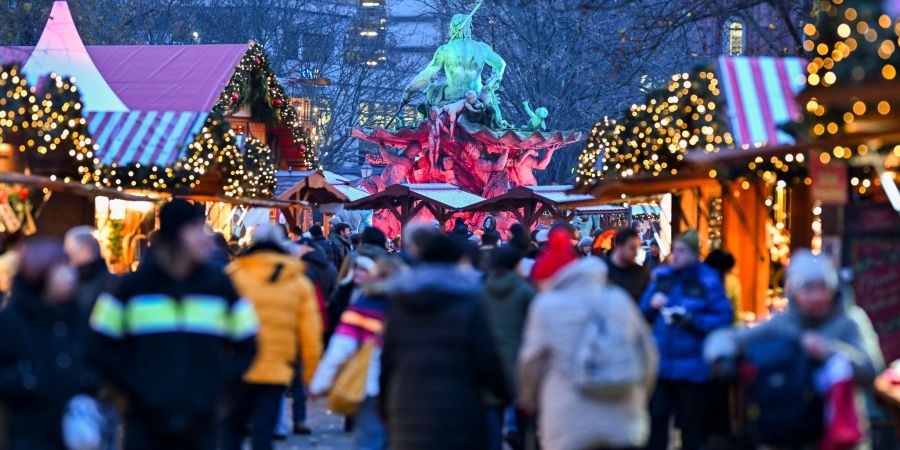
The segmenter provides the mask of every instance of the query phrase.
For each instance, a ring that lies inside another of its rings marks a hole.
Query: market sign
[[[811,197],[814,201],[818,201],[823,205],[843,205],[847,203],[848,199],[848,170],[846,165],[840,162],[834,161],[829,164],[823,163],[819,155],[811,155],[809,171],[812,180],[811,193]]]
[[[852,255],[854,270],[854,287],[857,303],[870,317],[878,336],[886,360],[891,361],[900,358],[900,241],[889,238],[876,238],[872,239],[860,239],[852,242]]]

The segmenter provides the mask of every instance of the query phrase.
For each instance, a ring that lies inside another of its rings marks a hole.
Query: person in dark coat
[[[337,282],[337,269],[330,260],[327,259],[323,252],[314,245],[312,240],[308,238],[303,238],[300,241],[302,255],[300,259],[306,263],[306,274],[315,285],[320,289],[323,299],[328,299],[334,294]]]
[[[325,255],[326,259],[332,261],[336,268],[340,268],[344,259],[343,255],[341,255],[333,242],[325,237],[322,227],[318,225],[314,225],[308,230],[315,246]]]
[[[457,217],[454,222],[454,226],[448,234],[461,242],[466,242],[471,234],[463,218]]]
[[[78,273],[78,289],[76,297],[76,304],[83,314],[88,317],[98,296],[102,293],[112,278],[106,263],[101,254],[100,246],[93,234],[94,230],[91,226],[77,226],[67,232],[64,241],[64,248],[70,262],[76,269]]]
[[[459,264],[463,257],[463,250],[459,242],[446,235],[436,235],[422,254],[422,264],[395,277],[388,290],[392,293],[389,305],[390,320],[385,329],[380,386],[382,406],[388,426],[392,450],[487,450],[489,445],[484,394],[494,395],[502,403],[509,403],[513,398],[481,299],[481,292],[477,272]]]
[[[20,268],[14,279],[9,305],[0,310],[0,399],[7,407],[7,427],[1,432],[7,437],[6,448],[10,450],[47,450],[64,448],[61,423],[67,403],[78,394],[93,393],[99,385],[98,378],[85,361],[87,321],[75,301],[77,290],[77,272],[68,262],[62,246],[55,242],[46,240],[32,240],[25,243],[21,253]]]
[[[634,228],[622,228],[617,231],[613,240],[613,249],[604,257],[608,267],[608,277],[612,283],[624,289],[636,302],[640,300],[650,281],[649,271],[636,262],[637,253],[641,246],[641,240]]]
[[[338,258],[342,261],[352,252],[353,248],[350,240],[351,230],[350,225],[345,223],[337,223],[333,225],[331,235],[329,239],[333,244]]]
[[[518,249],[506,246],[493,249],[491,263],[484,282],[484,299],[489,321],[492,327],[504,370],[510,386],[515,386],[516,364],[523,338],[523,332],[529,307],[536,293],[534,288],[517,272],[517,267],[522,257]],[[512,411],[511,405],[500,404],[495,398],[488,398],[488,403],[491,408],[489,412],[489,421],[491,428],[492,449],[501,449],[504,421],[508,430],[519,429],[509,415],[504,417],[504,410]],[[511,432],[507,434],[511,438],[519,438],[517,433]]]

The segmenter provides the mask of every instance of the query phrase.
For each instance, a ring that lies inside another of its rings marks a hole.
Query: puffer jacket
[[[702,352],[704,339],[713,331],[731,324],[733,316],[732,307],[725,293],[721,278],[716,270],[704,264],[697,262],[678,271],[669,266],[662,266],[657,270],[640,303],[643,314],[652,327],[659,351],[660,361],[659,375],[661,379],[693,382],[698,383],[708,381],[710,377],[708,368],[703,359]],[[667,323],[663,315],[651,306],[651,299],[656,292],[664,293],[668,298],[667,307],[684,307],[688,319],[681,324]]]
[[[623,289],[608,282],[605,264],[598,258],[588,257],[566,267],[551,279],[548,289],[537,296],[529,312],[524,341],[518,364],[520,399],[529,410],[538,409],[542,448],[546,450],[566,450],[596,448],[619,448],[642,447],[649,437],[650,421],[647,406],[656,378],[657,354],[649,328],[633,301]],[[571,381],[570,366],[574,351],[592,311],[601,314],[617,327],[644,357],[645,381],[609,399],[584,396]]]
[[[450,265],[425,263],[393,277],[389,287],[390,297],[382,358],[380,391],[393,450],[487,450],[489,442],[483,393],[497,397],[503,405],[512,401],[512,394],[503,371],[483,306],[477,272]]]
[[[304,273],[305,268],[302,262],[284,253],[276,247],[257,246],[250,249],[246,255],[238,258],[227,267],[227,272],[239,293],[253,304],[260,321],[258,337],[258,350],[249,370],[243,375],[243,380],[248,383],[286,385],[292,380],[294,362],[300,349],[305,383],[310,381],[322,353],[322,322],[316,295],[311,283]]]

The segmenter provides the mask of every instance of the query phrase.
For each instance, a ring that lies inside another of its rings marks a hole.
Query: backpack
[[[759,443],[774,446],[790,446],[815,443],[820,440],[823,430],[823,403],[816,391],[813,381],[814,364],[802,349],[798,339],[785,336],[769,338],[749,343],[745,351],[745,364],[751,378],[747,391],[747,416],[750,427]]]
[[[609,323],[609,318],[598,311],[597,307],[593,307],[574,348],[570,369],[570,376],[575,387],[585,395],[593,397],[606,397],[628,392],[628,388],[644,383],[646,375],[646,369],[642,350],[626,328]]]

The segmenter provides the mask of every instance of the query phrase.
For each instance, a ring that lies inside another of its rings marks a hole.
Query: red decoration
[[[276,107],[278,107],[282,106],[283,102],[281,99],[275,99],[274,103]]]
[[[234,103],[238,101],[239,99],[240,98],[238,93],[233,93],[231,97],[232,102]]]
[[[258,65],[260,64],[260,60],[259,57],[255,57],[254,60],[255,64]]]
[[[19,192],[18,194],[21,201],[22,200],[23,201],[27,199],[29,194],[29,190],[26,188],[22,188]]]

